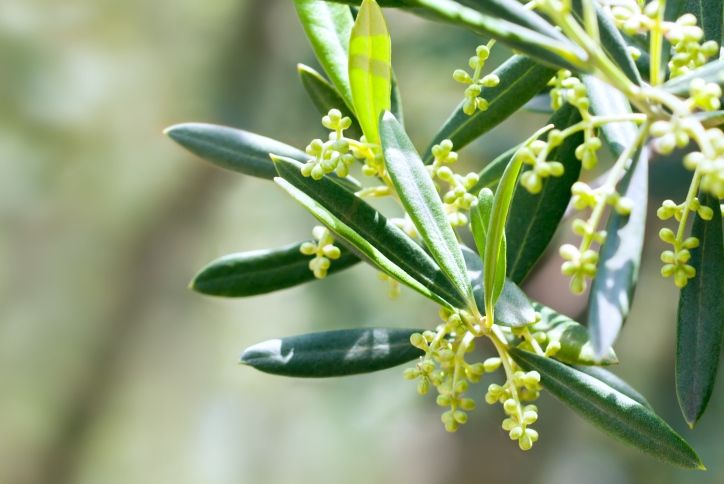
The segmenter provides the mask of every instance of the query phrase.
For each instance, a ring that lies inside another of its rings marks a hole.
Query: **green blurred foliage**
[[[677,292],[657,276],[660,241],[650,239],[634,309],[619,345],[620,374],[640,388],[659,411],[692,442],[710,469],[707,473],[687,473],[669,468],[598,433],[549,397],[541,401],[541,445],[524,456],[497,426],[501,416],[481,403],[468,425],[455,435],[445,434],[432,398],[419,398],[396,369],[377,374],[325,381],[295,380],[265,375],[235,364],[241,348],[280,335],[355,325],[435,325],[435,309],[407,290],[397,302],[385,302],[386,287],[370,268],[360,266],[322,282],[270,295],[235,301],[207,298],[189,292],[185,285],[199,266],[223,253],[285,244],[308,236],[313,221],[271,184],[226,173],[193,159],[160,134],[164,126],[183,121],[206,121],[240,126],[300,146],[324,132],[296,77],[295,62],[315,64],[289,2],[158,0],[4,0],[0,5],[0,429],[0,482],[5,483],[353,483],[602,482],[712,483],[724,481],[724,447],[719,445],[724,392],[718,389],[699,428],[688,432],[677,410],[673,387],[673,342]],[[478,40],[471,34],[390,11],[394,62],[402,91],[408,129],[421,148],[463,95],[450,73],[465,62]],[[523,112],[463,152],[470,169],[529,135],[544,117]],[[544,264],[526,287],[533,295],[574,315],[584,300],[570,298],[555,262]],[[671,171],[659,170],[652,183],[671,181]],[[494,49],[497,62],[509,54],[502,48]]]

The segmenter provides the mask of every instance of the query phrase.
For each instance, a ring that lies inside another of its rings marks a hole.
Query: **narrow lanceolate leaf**
[[[505,228],[510,212],[511,202],[513,198],[522,165],[522,160],[514,156],[503,173],[497,187],[491,209],[486,238],[484,255],[482,253],[484,269],[483,276],[485,309],[488,314],[493,307],[499,294],[500,278],[497,272],[500,267],[505,268],[506,264],[499,262],[500,257],[505,258],[507,253],[502,249],[505,245]]]
[[[533,303],[533,308],[540,314],[541,319],[531,326],[531,331],[545,333],[549,342],[556,341],[561,345],[560,350],[552,356],[558,360],[567,364],[586,365],[608,365],[617,363],[618,359],[613,349],[609,347],[600,358],[595,356],[589,333],[586,327],[573,320],[567,316],[539,303]],[[532,349],[531,347],[523,345],[524,349]]]
[[[354,106],[348,71],[348,61],[349,41],[353,25],[353,19],[349,7],[320,0],[294,0],[299,18],[320,64],[349,108],[353,110]]]
[[[441,200],[426,167],[423,163],[403,128],[390,112],[385,112],[380,121],[380,135],[386,168],[402,203],[422,238],[427,248],[458,292],[461,297],[472,303],[472,289],[466,273],[466,268],[455,233],[450,225]]]
[[[300,171],[300,165],[292,160],[277,157],[275,161],[279,175],[308,197],[303,197],[283,184],[280,184],[319,219],[334,231],[344,231],[346,235],[342,235],[356,251],[365,255],[369,261],[407,285],[438,302],[444,300],[444,305],[464,307],[464,301],[435,262],[420,246],[374,208],[341,186],[330,178],[325,177],[317,181],[303,176]]]
[[[343,99],[334,87],[315,70],[303,64],[297,64],[297,70],[303,85],[312,102],[321,115],[327,115],[331,109],[336,109],[340,110],[343,116],[349,117],[352,121],[352,125],[345,131],[345,135],[357,139],[363,134],[353,113],[346,105]]]
[[[536,319],[535,311],[525,293],[515,284],[506,278],[501,293],[494,308],[496,323],[501,325],[513,327],[525,327]],[[483,265],[479,255],[462,244],[461,248],[471,282],[476,303],[481,312],[485,314],[484,308]]]
[[[631,212],[627,215],[622,215],[613,210],[609,218],[606,228],[607,237],[599,252],[598,266],[589,297],[588,325],[596,355],[601,356],[614,342],[629,312],[638,278],[642,250],[644,242],[648,192],[648,147],[642,147],[618,188],[618,192],[633,202]]]
[[[717,83],[724,88],[724,59],[720,59],[711,62],[689,73],[670,80],[663,84],[663,88],[672,93],[681,96],[688,96],[690,85],[692,80],[698,78],[702,79],[708,83]]]
[[[700,459],[690,445],[663,420],[650,409],[601,381],[555,360],[514,348],[510,348],[510,353],[518,364],[527,371],[534,370],[540,373],[543,387],[586,419],[611,435],[661,460],[683,467],[693,469],[705,469]]]
[[[700,195],[701,202],[713,210],[713,219],[707,222],[697,216],[694,221],[691,235],[699,239],[699,247],[691,250],[692,256],[689,264],[696,268],[696,275],[681,291],[678,314],[676,364],[676,383],[678,400],[686,421],[693,427],[705,410],[713,389],[719,362],[724,328],[724,271],[721,266],[724,259],[724,251],[722,239],[722,217],[718,200],[709,195]]]
[[[349,75],[355,112],[368,142],[379,144],[378,121],[381,113],[390,109],[391,105],[391,41],[381,9],[374,0],[364,0],[359,11],[353,27],[350,42]]]
[[[373,328],[354,329],[318,332],[265,341],[249,347],[242,353],[240,362],[263,372],[293,377],[331,377],[373,372],[396,366],[421,356],[423,352],[410,344],[410,336],[421,330],[415,329]]]
[[[481,258],[481,262],[484,254],[487,241],[487,236],[494,200],[494,196],[493,191],[487,188],[480,191],[478,198],[478,202],[470,211],[471,228],[478,253]],[[499,255],[497,261],[496,276],[493,298],[497,300],[505,282],[506,266],[506,245],[505,234],[504,232],[498,251]]]
[[[528,28],[507,20],[484,14],[451,0],[409,0],[409,6],[418,7],[421,14],[435,18],[439,20],[467,27],[477,32],[487,34],[527,54],[553,66],[585,71],[591,67],[586,64],[586,55],[581,48],[566,39],[555,38],[541,33],[534,29]]]
[[[431,163],[433,159],[431,148],[445,139],[451,139],[455,149],[459,150],[496,126],[509,117],[544,88],[556,71],[523,56],[514,56],[493,71],[500,78],[500,83],[495,87],[483,88],[480,96],[487,100],[489,104],[487,111],[477,111],[472,117],[463,112],[463,102],[460,103],[431,142],[423,158],[426,163]]]
[[[493,17],[500,18],[518,25],[538,32],[554,39],[565,42],[567,39],[563,36],[561,32],[535,12],[515,0],[461,0],[460,2],[482,13]]]
[[[165,134],[192,153],[208,161],[221,167],[248,175],[271,180],[277,175],[273,164],[269,158],[269,154],[273,153],[303,162],[309,157],[302,151],[273,139],[245,131],[228,127],[198,123],[187,123],[175,125],[166,129]]]
[[[551,159],[563,164],[566,172],[560,177],[550,177],[545,180],[541,192],[537,194],[531,194],[521,185],[516,190],[506,228],[507,248],[507,274],[510,279],[519,284],[523,281],[547,248],[565,212],[571,196],[571,187],[578,179],[581,167],[580,161],[575,157],[575,149],[582,141],[582,135],[576,134],[566,139],[563,144],[553,151]],[[579,122],[580,117],[575,109],[566,104],[553,115],[549,122],[555,125],[558,130]]]
[[[617,375],[606,369],[596,366],[590,366],[578,365],[573,367],[579,371],[587,374],[599,380],[642,405],[651,409],[653,409],[645,397]]]
[[[636,84],[640,85],[642,81],[639,71],[629,51],[623,36],[616,26],[614,21],[608,11],[602,8],[595,2],[591,2],[595,8],[601,47],[606,55],[618,66],[628,79]],[[573,0],[572,5],[574,14],[581,22],[583,18],[583,9],[582,0]]]
[[[261,250],[230,254],[215,260],[207,265],[193,278],[190,287],[197,292],[209,295],[228,297],[241,297],[262,294],[295,286],[315,279],[313,272],[309,268],[310,256],[304,255],[300,252],[301,242],[276,249]],[[333,261],[328,271],[328,275],[344,270],[360,260],[346,248],[341,248],[341,257]]]

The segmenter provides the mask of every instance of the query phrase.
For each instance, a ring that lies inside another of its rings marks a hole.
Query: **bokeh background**
[[[373,270],[361,265],[322,282],[249,299],[225,300],[197,296],[185,287],[197,268],[224,253],[283,245],[307,237],[314,221],[270,183],[222,171],[190,156],[161,134],[164,127],[181,121],[203,121],[242,127],[301,147],[325,131],[296,77],[296,62],[316,65],[290,2],[262,0],[63,0],[2,0],[0,12],[0,484],[231,483],[565,483],[723,483],[724,447],[721,443],[724,387],[720,384],[698,429],[689,431],[678,413],[673,384],[673,350],[677,290],[657,276],[660,242],[648,240],[636,305],[616,349],[622,362],[616,372],[638,387],[669,422],[693,443],[710,470],[705,473],[680,471],[611,440],[549,397],[541,398],[540,444],[523,455],[500,429],[501,411],[482,404],[458,434],[445,434],[433,398],[420,398],[398,369],[345,379],[295,380],[261,374],[236,364],[241,349],[260,340],[315,330],[362,325],[436,325],[435,308],[407,290],[393,303]],[[421,149],[462,96],[462,87],[451,80],[452,70],[463,66],[479,40],[471,34],[391,10],[388,14],[408,130]],[[461,154],[468,169],[475,169],[536,129],[546,117],[521,112]],[[585,301],[569,296],[553,256],[529,282],[526,289],[540,299],[575,316]],[[652,176],[654,198],[673,197],[685,190],[675,164],[657,159]],[[491,62],[499,62],[510,53],[498,46]],[[484,384],[473,392],[482,398]]]

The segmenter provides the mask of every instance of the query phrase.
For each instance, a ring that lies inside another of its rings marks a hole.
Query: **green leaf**
[[[690,85],[692,80],[698,78],[702,79],[708,83],[717,83],[719,86],[724,87],[724,59],[715,60],[699,68],[684,75],[679,76],[664,83],[662,87],[671,93],[681,96],[688,96]]]
[[[362,135],[361,129],[353,112],[348,109],[343,99],[334,87],[315,70],[303,64],[297,64],[297,70],[304,88],[318,111],[322,115],[327,115],[331,109],[339,109],[343,116],[349,117],[352,121],[352,125],[345,131],[345,135],[359,140]]]
[[[379,144],[378,121],[381,113],[391,108],[391,41],[381,9],[374,0],[364,0],[359,11],[353,27],[350,41],[349,74],[354,105],[356,114],[366,138],[369,143]]]
[[[486,188],[480,191],[477,204],[470,211],[471,227],[474,239],[478,252],[481,256],[485,254],[485,250],[488,228],[490,221],[494,198],[494,194],[491,190]],[[493,298],[497,300],[502,290],[505,281],[506,267],[506,246],[505,233],[504,233],[498,250],[499,256],[497,260],[496,277],[493,294]]]
[[[496,324],[512,327],[525,327],[536,319],[535,311],[529,300],[523,291],[509,279],[505,279],[502,291],[494,307]],[[485,315],[483,296],[484,292],[483,281],[483,264],[479,255],[462,244],[461,249],[467,267],[468,275],[471,281],[476,304]]]
[[[511,347],[510,353],[518,364],[526,370],[534,370],[540,372],[542,386],[586,419],[611,435],[661,460],[683,467],[693,469],[704,469],[703,465],[691,446],[653,411],[601,381],[593,377],[552,359],[543,357]]]
[[[484,303],[487,313],[494,321],[494,316],[490,315],[490,311],[494,306],[500,293],[499,291],[501,278],[497,272],[501,266],[504,270],[507,265],[499,260],[506,257],[505,228],[510,211],[511,202],[516,188],[518,178],[522,165],[522,160],[514,156],[505,169],[498,184],[490,212],[484,251],[482,255],[484,268],[483,276],[484,292]]]
[[[581,167],[580,161],[575,157],[575,148],[583,141],[580,133],[568,137],[563,144],[553,151],[551,159],[563,164],[566,172],[560,177],[551,177],[546,180],[540,193],[531,195],[524,187],[520,186],[516,190],[506,228],[507,246],[507,272],[510,279],[519,284],[523,281],[545,251],[551,241],[568,205],[571,195],[571,187],[578,179]],[[567,104],[553,115],[549,122],[561,130],[579,121],[580,117],[576,109]]]
[[[722,217],[718,200],[709,195],[701,194],[700,199],[703,205],[707,206],[713,210],[713,219],[707,222],[696,216],[692,228],[692,235],[700,240],[699,247],[691,250],[692,257],[689,263],[696,269],[696,275],[681,291],[678,314],[676,361],[676,382],[678,401],[685,419],[692,427],[704,413],[713,389],[719,361],[724,330],[724,271],[721,266],[724,259],[724,250],[722,238]]]
[[[318,219],[354,247],[358,255],[363,255],[372,263],[388,274],[429,298],[448,307],[464,307],[464,302],[432,258],[414,241],[399,228],[371,206],[327,176],[316,181],[301,174],[300,165],[293,160],[282,158],[274,158],[279,175],[288,183],[274,180]]]
[[[195,123],[177,124],[166,129],[165,134],[192,153],[220,167],[248,175],[271,180],[277,175],[273,164],[268,155],[272,153],[301,161],[305,161],[309,157],[302,151],[273,139],[242,130],[209,124]]]
[[[331,377],[373,372],[393,367],[419,357],[424,353],[410,344],[410,336],[420,330],[415,329],[377,328],[360,328],[355,329],[327,331],[269,340],[251,346],[242,353],[240,362],[263,372],[293,377]]]
[[[472,304],[472,289],[466,273],[466,268],[456,236],[449,222],[439,195],[427,170],[403,128],[390,112],[385,112],[380,121],[380,134],[386,168],[401,201],[430,253],[461,296]]]
[[[638,276],[645,235],[648,189],[648,149],[644,147],[635,158],[618,189],[619,193],[633,202],[631,214],[623,216],[612,210],[606,228],[607,238],[600,249],[598,266],[589,297],[588,326],[591,333],[595,354],[600,355],[613,344],[629,312]]]
[[[600,358],[595,355],[587,328],[567,316],[539,303],[533,303],[533,307],[541,316],[540,320],[530,327],[532,332],[544,332],[547,336],[549,341],[558,341],[562,348],[552,357],[567,364],[586,365],[609,365],[618,363],[618,359],[613,349],[609,346]],[[523,349],[531,349],[528,345]]]
[[[641,75],[628,49],[627,44],[608,11],[602,8],[595,2],[591,2],[595,7],[600,40],[600,45],[604,52],[621,70],[629,80],[640,86],[642,81]],[[581,23],[583,20],[583,7],[582,0],[573,0],[572,5],[574,14]]]
[[[218,166],[244,174],[270,180],[274,178],[277,174],[269,155],[275,155],[303,162],[310,158],[305,152],[270,138],[245,131],[228,127],[199,123],[186,123],[173,126],[165,130],[165,134],[194,154]],[[350,191],[358,191],[361,187],[358,182],[351,177],[340,178],[335,174],[331,174],[336,181]]]
[[[642,405],[653,410],[652,407],[645,397],[618,376],[610,371],[601,367],[593,366],[575,365],[574,368],[579,371],[599,380]]]
[[[350,37],[353,25],[353,19],[349,7],[320,0],[293,0],[300,20],[320,64],[344,100],[348,108],[353,110],[354,106],[348,71],[348,56]]]
[[[591,67],[586,64],[586,55],[582,49],[567,39],[554,38],[532,29],[521,26],[512,22],[481,13],[451,0],[408,0],[407,5],[411,7],[418,7],[422,14],[443,21],[467,27],[479,33],[487,34],[535,58],[554,66],[577,70],[586,71]]]
[[[460,3],[464,4],[482,13],[494,18],[500,18],[544,35],[563,42],[567,41],[566,37],[552,25],[534,11],[525,7],[523,4],[513,0],[461,0]]]
[[[215,260],[208,264],[193,278],[190,287],[197,292],[209,295],[228,297],[241,297],[262,294],[295,286],[316,279],[309,267],[310,256],[303,255],[300,251],[302,243],[296,243],[277,249],[269,249],[230,254]],[[332,262],[328,275],[341,271],[357,263],[359,259],[342,246],[340,258]]]
[[[500,78],[500,83],[495,87],[483,89],[480,95],[488,101],[490,107],[485,111],[477,111],[474,115],[470,116],[464,113],[462,101],[435,136],[427,149],[423,158],[427,164],[433,162],[432,147],[445,139],[450,139],[457,151],[461,149],[509,117],[544,88],[556,71],[544,66],[524,56],[514,56],[493,71]]]

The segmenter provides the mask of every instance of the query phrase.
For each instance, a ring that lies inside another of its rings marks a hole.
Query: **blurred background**
[[[432,396],[417,397],[414,384],[401,379],[402,368],[347,379],[295,380],[262,374],[236,364],[242,348],[278,336],[353,325],[407,326],[436,325],[436,309],[405,289],[398,301],[387,301],[387,287],[370,268],[361,265],[317,283],[249,299],[223,300],[196,295],[185,288],[197,268],[228,252],[279,246],[308,237],[314,221],[270,183],[225,172],[190,156],[161,134],[164,127],[182,121],[203,121],[242,127],[300,147],[325,133],[295,74],[296,62],[316,65],[290,1],[255,0],[126,0],[2,0],[0,8],[0,484],[231,483],[577,483],[719,483],[724,481],[724,447],[721,443],[724,385],[720,384],[697,430],[688,431],[677,409],[672,378],[677,290],[657,276],[661,246],[654,236],[648,242],[634,310],[616,348],[622,362],[616,372],[642,391],[661,415],[694,444],[710,471],[682,472],[614,441],[547,396],[541,398],[540,443],[524,455],[500,428],[501,410],[481,404],[458,434],[445,434]],[[401,87],[408,131],[421,149],[462,97],[462,87],[451,80],[452,70],[463,66],[480,40],[472,34],[390,10],[394,63]],[[528,135],[546,120],[542,114],[520,113],[467,149],[460,156],[472,171]],[[528,293],[576,317],[586,300],[569,296],[554,256],[528,281]],[[658,160],[652,175],[654,198],[675,197],[685,189],[676,164]],[[491,64],[510,54],[497,46]],[[485,384],[472,391],[480,402]]]

